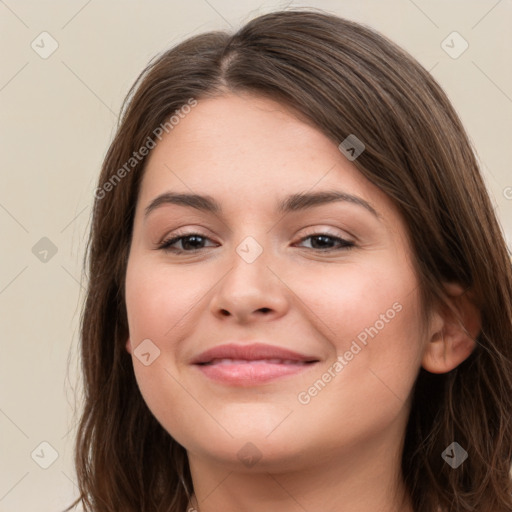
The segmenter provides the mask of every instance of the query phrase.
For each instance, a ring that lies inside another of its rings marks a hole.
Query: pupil
[[[326,242],[328,246],[330,242],[330,237],[322,235],[319,235],[312,238],[312,246],[318,245],[321,246],[316,248],[320,248],[325,247],[325,242]],[[320,244],[316,244],[318,243],[314,242],[319,240],[323,240],[324,243],[320,242]]]
[[[189,245],[191,240],[192,242],[191,248],[193,249],[197,249],[197,246],[194,245],[194,240],[200,244],[201,242],[202,237],[193,235],[186,237],[183,241],[182,239],[182,244],[185,250]]]

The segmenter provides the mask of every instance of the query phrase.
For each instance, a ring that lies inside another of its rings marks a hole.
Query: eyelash
[[[194,253],[205,248],[194,249],[189,251],[182,249],[173,248],[172,245],[181,240],[193,237],[199,237],[206,240],[209,240],[209,238],[199,233],[188,233],[186,234],[179,234],[169,239],[164,240],[158,245],[158,249],[168,252],[172,252],[176,254],[187,253]],[[334,236],[328,233],[313,233],[300,239],[299,242],[302,242],[310,238],[323,237],[327,237],[340,243],[339,248],[319,249],[312,248],[313,251],[317,251],[321,253],[328,253],[343,250],[348,250],[356,246],[354,243],[340,237]]]

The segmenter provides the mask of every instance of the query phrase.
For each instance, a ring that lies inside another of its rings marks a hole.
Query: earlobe
[[[125,346],[127,351],[128,351],[128,353],[132,354],[132,349],[131,342],[130,338],[128,338]]]
[[[454,284],[446,284],[445,288],[448,295],[447,299],[450,307],[443,305],[435,316],[438,322],[423,354],[422,365],[424,369],[432,373],[446,373],[452,370],[468,358],[476,347],[476,339],[481,329],[481,314],[479,309],[460,285]]]

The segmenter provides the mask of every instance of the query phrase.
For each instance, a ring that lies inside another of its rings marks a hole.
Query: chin
[[[205,444],[203,439],[190,450],[186,449],[193,462],[193,453],[201,459],[208,459],[231,471],[242,472],[282,472],[306,468],[311,465],[311,461],[308,462],[303,446],[287,443],[277,438],[273,440],[264,436],[260,438],[248,437],[225,440],[216,444]],[[288,432],[287,439],[291,438]],[[211,447],[215,446],[214,452]]]

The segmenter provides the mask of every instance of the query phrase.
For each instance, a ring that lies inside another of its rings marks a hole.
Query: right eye
[[[188,252],[195,252],[204,248],[202,246],[206,240],[210,240],[209,238],[198,233],[189,233],[185,234],[179,234],[171,238],[165,240],[157,247],[160,249],[169,252],[179,253]],[[181,243],[181,248],[173,247],[177,243]]]

